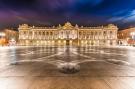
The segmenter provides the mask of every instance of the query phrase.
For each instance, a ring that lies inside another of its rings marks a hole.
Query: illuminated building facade
[[[124,30],[118,31],[118,44],[121,45],[135,45],[135,27],[131,27],[133,28],[129,28]]]
[[[68,22],[63,26],[60,25],[56,27],[55,26],[51,27],[40,27],[30,26],[26,24],[19,25],[19,29],[18,27],[19,33],[19,43],[20,45],[29,46],[53,46],[51,45],[58,46],[112,46],[110,45],[114,46],[117,45],[117,30],[118,30],[117,26],[116,26],[112,24],[107,25],[109,26],[92,27],[82,27],[84,26],[79,27],[78,25],[73,26],[71,23]]]
[[[4,30],[6,37],[6,38],[8,41],[15,40],[17,43],[18,39],[18,31],[17,31],[10,29],[6,29]]]
[[[5,36],[6,36],[4,32],[1,31],[0,34],[0,46],[4,46],[6,44],[6,40]]]
[[[8,29],[4,29],[4,30],[0,32],[0,45],[11,45],[9,44],[13,42],[16,43],[18,40],[18,32],[14,30]],[[15,45],[17,44],[13,44]]]

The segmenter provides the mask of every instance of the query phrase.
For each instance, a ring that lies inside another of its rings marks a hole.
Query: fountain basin
[[[80,65],[79,65],[76,63],[62,63],[57,66],[60,72],[67,74],[71,74],[76,73],[80,71]]]

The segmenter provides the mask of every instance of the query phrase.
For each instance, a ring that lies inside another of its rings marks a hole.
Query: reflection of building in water
[[[72,23],[67,22],[64,26],[58,25],[60,26],[54,27],[39,27],[31,26],[33,27],[26,25],[28,24],[19,25],[19,41],[20,45],[35,45],[33,46],[42,45],[40,46],[49,45],[82,45],[84,46],[89,45],[94,46],[107,45],[105,46],[116,45],[117,43],[117,30],[118,30],[117,26],[116,26],[112,24],[107,25],[109,26],[92,27],[80,27],[77,25],[74,26],[70,24]]]
[[[131,27],[133,28],[129,28],[124,30],[118,31],[118,41],[119,45],[135,45],[135,27]]]

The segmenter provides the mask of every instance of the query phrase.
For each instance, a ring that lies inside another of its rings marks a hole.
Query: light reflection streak
[[[12,61],[10,63],[11,65],[14,64],[12,65],[17,64],[16,52],[16,48],[13,47],[12,46],[11,51],[14,56],[12,56],[10,60]]]

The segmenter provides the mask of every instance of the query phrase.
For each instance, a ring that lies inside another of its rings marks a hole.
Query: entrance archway
[[[66,46],[69,46],[70,44],[70,40],[66,40]]]

